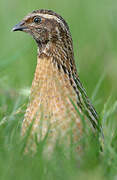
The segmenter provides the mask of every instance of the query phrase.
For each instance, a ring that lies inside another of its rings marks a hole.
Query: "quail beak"
[[[24,29],[28,29],[26,28],[28,27],[24,26],[24,22],[21,22],[17,24],[13,27],[12,31],[14,32],[15,31],[23,31]]]

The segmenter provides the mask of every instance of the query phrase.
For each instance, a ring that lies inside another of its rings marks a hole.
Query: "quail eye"
[[[41,18],[39,17],[35,17],[33,21],[38,24],[39,23],[41,22]]]

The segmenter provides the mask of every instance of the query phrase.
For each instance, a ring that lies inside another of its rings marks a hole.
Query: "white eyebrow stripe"
[[[54,15],[46,14],[44,14],[38,13],[34,15],[39,16],[49,19],[54,19],[63,26],[63,28],[67,30],[68,33],[68,31],[66,27],[62,21],[62,20],[55,16]]]

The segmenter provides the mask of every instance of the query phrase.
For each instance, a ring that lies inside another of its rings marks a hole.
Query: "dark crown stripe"
[[[42,9],[40,10],[36,10],[31,13],[35,13],[46,14],[55,16],[63,22],[68,31],[69,31],[69,29],[68,25],[64,19],[58,14],[51,10],[46,10]]]

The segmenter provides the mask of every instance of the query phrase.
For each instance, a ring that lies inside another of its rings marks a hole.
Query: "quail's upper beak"
[[[21,22],[17,24],[13,27],[12,31],[22,31],[27,28],[24,24],[24,22]]]

